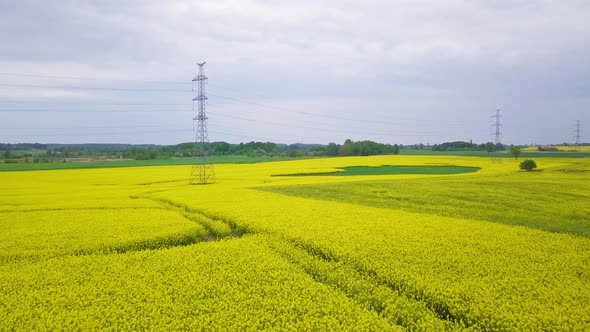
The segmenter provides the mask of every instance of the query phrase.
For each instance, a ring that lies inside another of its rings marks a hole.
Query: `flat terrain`
[[[195,159],[188,157],[180,157],[178,158],[143,160],[127,160],[129,159],[120,160],[73,162],[60,162],[58,158],[55,162],[45,163],[4,163],[0,164],[0,172],[5,171],[20,171],[43,170],[75,169],[96,168],[142,167],[147,166],[184,165],[191,165],[195,163]],[[222,155],[220,156],[214,156],[210,158],[210,162],[215,164],[230,163],[251,163],[288,160],[291,158],[279,157],[266,157],[268,156],[253,157],[241,155]]]
[[[569,146],[541,146],[544,148],[555,148],[560,151],[566,151],[585,152],[590,152],[590,146],[586,145],[587,146],[580,146],[573,145]],[[526,153],[526,151],[538,151],[538,146],[531,146],[524,149]]]
[[[415,166],[405,165],[382,165],[380,166],[353,166],[340,168],[336,171],[328,172],[284,174],[275,176],[348,176],[373,175],[426,174],[458,174],[478,171],[481,168],[475,167],[439,165],[434,166],[430,165],[419,165]]]
[[[518,160],[468,156],[398,156],[313,159],[250,164],[217,164],[215,184],[188,186],[189,166],[103,168],[0,173],[0,330],[124,329],[297,330],[535,330],[586,330],[590,323],[590,158],[537,158],[538,172],[519,172]],[[442,174],[437,172],[365,173],[385,164],[398,170],[408,165],[422,170],[441,165],[451,169],[474,168],[475,172]],[[364,171],[350,175],[283,176],[288,174],[341,172],[346,168]]]
[[[45,163],[22,162],[14,163],[0,163],[0,172],[15,171],[48,170],[71,169],[102,168],[136,167],[153,166],[184,165],[191,165],[195,163],[195,159],[188,157],[173,157],[175,158],[144,160],[133,160],[129,159],[113,160],[114,159],[104,160],[78,161],[74,158],[65,162],[59,158],[54,158],[53,162]],[[513,159],[513,156],[507,151],[503,151],[490,154],[484,151],[442,151],[420,150],[401,150],[400,154],[408,156],[465,156],[502,159]],[[313,157],[297,157],[295,158],[276,156],[219,155],[215,155],[210,158],[209,162],[216,164],[235,163],[252,163],[294,160],[298,159],[315,158]],[[579,147],[579,151],[572,151],[569,149],[557,152],[546,151],[538,152],[535,147],[533,151],[529,150],[522,151],[521,159],[532,158],[590,158],[590,147]],[[33,151],[27,150],[26,152],[41,155],[45,153],[42,151]],[[15,156],[22,155],[23,151],[12,152]],[[451,169],[454,166],[446,166]]]

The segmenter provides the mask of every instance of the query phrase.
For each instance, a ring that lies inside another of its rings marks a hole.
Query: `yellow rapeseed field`
[[[590,146],[577,146],[573,145],[575,146],[541,146],[544,148],[555,148],[560,151],[573,151],[586,152],[590,152]],[[538,151],[539,147],[540,146],[530,146],[523,149],[526,151]]]
[[[315,159],[254,164],[216,165],[216,184],[188,186],[189,166],[176,166],[19,172],[0,172],[0,326],[2,330],[122,329],[285,330],[514,330],[585,330],[590,324],[590,159],[536,158],[540,171],[521,172],[516,160],[446,156],[377,156]],[[479,167],[477,172],[450,175],[416,174],[339,176],[275,176],[285,174],[332,172],[348,166],[378,166],[383,165],[418,166],[449,165]]]

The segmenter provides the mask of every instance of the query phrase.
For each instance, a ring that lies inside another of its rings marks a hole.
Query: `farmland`
[[[586,145],[584,146],[580,146],[572,145],[570,146],[531,146],[524,149],[525,153],[527,151],[538,151],[540,147],[540,148],[545,150],[546,151],[551,151],[553,148],[555,151],[559,151],[580,152],[590,152],[590,146]]]
[[[192,187],[186,183],[190,165],[7,172],[0,172],[0,322],[2,330],[111,329],[192,329],[377,330],[585,330],[590,324],[590,158],[536,158],[539,171],[519,172],[517,160],[471,156],[404,155],[315,159],[249,164],[217,164],[215,184]],[[353,174],[332,175],[348,168]]]
[[[194,162],[194,158],[188,157],[184,158],[154,159],[150,160],[126,160],[86,161],[85,162],[75,161],[43,163],[4,163],[0,164],[0,172],[5,171],[18,171],[41,170],[74,169],[97,168],[107,168],[155,166],[174,165],[192,165]],[[225,163],[250,163],[271,161],[284,160],[289,159],[282,157],[266,157],[268,156],[253,157],[234,155],[229,155],[225,156],[214,156],[211,161],[216,164]]]

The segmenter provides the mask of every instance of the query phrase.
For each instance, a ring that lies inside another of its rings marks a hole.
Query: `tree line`
[[[245,155],[255,157],[265,156],[276,157],[330,156],[363,156],[383,154],[398,154],[400,150],[400,146],[396,144],[384,144],[371,141],[353,141],[349,139],[342,144],[330,143],[328,145],[312,144],[278,144],[270,142],[257,142],[253,141],[245,143],[233,144],[222,142],[213,142],[207,145],[207,153],[211,155]],[[178,145],[141,149],[133,149],[120,153],[123,158],[143,160],[146,159],[152,159],[176,157],[190,157],[194,155],[200,155],[202,147],[197,143],[183,143]]]
[[[84,158],[132,159],[137,160],[166,159],[170,158],[191,157],[200,154],[202,147],[197,143],[191,142],[168,146],[148,145],[113,144],[42,144],[36,143],[0,144],[0,150],[6,162],[15,162],[19,159],[26,162],[45,162],[66,161],[67,159]],[[207,145],[206,150],[208,155],[243,155],[255,157],[267,156],[272,157],[287,157],[294,158],[298,157],[331,156],[363,156],[383,154],[398,154],[402,145],[395,144],[384,144],[368,140],[362,141],[353,141],[348,139],[342,144],[331,143],[327,145],[317,144],[279,144],[271,142],[258,142],[254,141],[236,144],[224,142],[212,142]]]
[[[490,153],[493,152],[506,150],[503,144],[490,142],[478,144],[472,142],[458,141],[452,142],[447,142],[440,144],[434,144],[432,147],[432,151],[486,151]]]
[[[207,147],[207,154],[216,156],[227,155],[244,155],[254,157],[288,157],[292,158],[303,157],[340,156],[364,156],[389,154],[398,155],[401,149],[443,151],[486,151],[490,153],[505,150],[505,145],[490,142],[479,144],[462,141],[447,142],[431,145],[417,144],[413,145],[389,144],[380,143],[369,140],[355,141],[348,139],[341,144],[333,143],[325,144],[281,144],[256,141],[234,144],[221,141],[209,143]],[[42,144],[38,143],[0,144],[0,150],[5,162],[50,162],[72,160],[79,158],[102,159],[132,159],[139,160],[162,159],[189,157],[199,155],[202,147],[198,143],[190,142],[173,145],[153,145],[145,144],[141,145],[123,144]]]

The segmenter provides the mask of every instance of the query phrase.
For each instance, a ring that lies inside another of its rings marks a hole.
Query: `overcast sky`
[[[235,142],[257,140],[291,143],[323,143],[367,139],[390,143],[435,143],[454,140],[493,141],[492,114],[502,108],[502,143],[537,144],[573,142],[575,120],[582,120],[583,141],[590,142],[590,1],[544,0],[464,0],[272,1],[268,0],[126,1],[0,1],[0,142],[86,143],[90,142],[174,144],[193,140],[191,79],[196,75],[196,62],[207,61],[206,67],[210,140]]]

